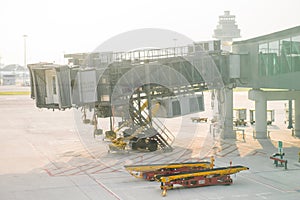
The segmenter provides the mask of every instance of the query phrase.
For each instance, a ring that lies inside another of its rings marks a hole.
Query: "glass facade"
[[[259,76],[271,76],[299,71],[300,71],[300,34],[299,36],[291,37],[259,44],[259,52],[258,56],[259,70]]]

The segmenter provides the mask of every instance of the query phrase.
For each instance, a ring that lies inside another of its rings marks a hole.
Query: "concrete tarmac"
[[[115,152],[108,153],[108,141],[104,140],[102,135],[93,138],[91,125],[78,124],[76,110],[56,111],[35,108],[35,101],[26,95],[20,96],[0,96],[0,138],[0,200],[67,200],[111,200],[122,199],[126,200],[181,199],[207,200],[228,199],[268,199],[277,200],[288,199],[295,200],[300,198],[300,166],[298,153],[300,149],[300,139],[292,136],[291,131],[285,128],[283,121],[284,113],[283,102],[271,102],[268,107],[276,110],[276,120],[273,125],[268,127],[270,138],[258,140],[253,137],[253,126],[239,127],[245,131],[244,140],[241,132],[237,133],[237,140],[222,140],[219,135],[210,133],[211,122],[193,123],[191,117],[199,116],[211,116],[208,112],[170,119],[165,119],[164,123],[176,136],[173,152],[163,152],[159,150],[155,152],[139,152],[135,151]],[[229,186],[215,186],[186,189],[181,188],[168,191],[167,197],[161,197],[160,182],[147,182],[133,177],[125,171],[123,166],[127,164],[144,164],[208,160],[213,155],[216,159],[216,167],[228,166],[231,161],[235,165],[244,165],[251,169],[232,176],[233,184]],[[268,157],[277,151],[278,140],[283,141],[283,146],[288,162],[288,169],[286,170],[282,167],[276,167]],[[248,101],[246,92],[235,93],[235,107],[246,107],[251,108],[254,104]],[[108,120],[104,119],[98,124],[102,127],[107,126]],[[209,104],[206,100],[206,108],[209,109]]]

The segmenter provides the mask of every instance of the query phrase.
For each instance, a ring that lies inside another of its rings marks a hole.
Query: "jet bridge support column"
[[[248,95],[250,99],[255,101],[255,134],[256,138],[261,139],[266,139],[267,137],[267,101],[265,97],[265,95],[263,91],[258,89],[252,89],[254,90],[250,90]]]
[[[296,137],[300,137],[300,97],[296,99],[295,100],[295,105],[294,103],[295,107],[295,131],[294,133]]]
[[[233,130],[233,89],[231,88],[225,87],[224,91],[225,97],[225,107],[224,120],[224,124],[223,135],[222,135],[224,139],[235,139],[236,137],[235,133]]]

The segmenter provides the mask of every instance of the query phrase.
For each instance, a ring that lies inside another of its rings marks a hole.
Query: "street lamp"
[[[178,46],[177,45],[176,41],[177,43],[177,38],[173,38],[174,43],[174,47]]]
[[[177,43],[176,45],[177,39],[178,38],[173,38],[174,44],[174,57],[176,54],[176,49]]]
[[[26,41],[27,35],[23,35],[24,41],[24,64],[25,70],[27,68],[27,63],[26,48]],[[23,85],[25,85],[25,71],[23,73]]]
[[[26,41],[27,35],[23,35],[24,41],[24,66],[25,68],[27,63],[25,62],[27,61],[26,58]]]

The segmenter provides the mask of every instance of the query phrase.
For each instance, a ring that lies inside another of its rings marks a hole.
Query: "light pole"
[[[173,38],[174,44],[174,57],[176,54],[176,49],[177,43],[176,45],[177,39],[178,38]]]
[[[26,47],[26,41],[27,35],[23,35],[24,41],[24,64],[25,70],[27,68],[27,62]],[[23,73],[23,85],[25,85],[25,71]]]
[[[173,38],[174,44],[175,49],[177,45],[176,41],[177,43],[177,38]]]

